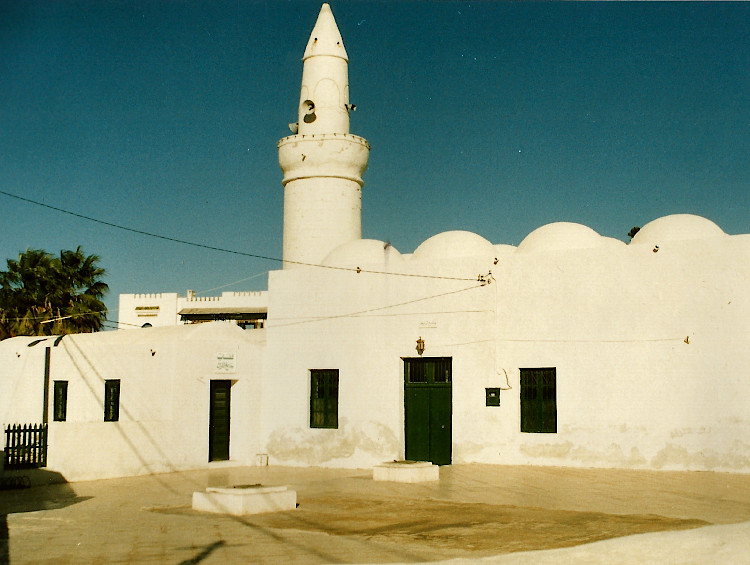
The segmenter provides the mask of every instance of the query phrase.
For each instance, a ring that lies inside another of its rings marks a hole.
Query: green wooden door
[[[230,415],[231,395],[231,381],[227,380],[212,380],[210,383],[210,403],[209,426],[209,461],[218,461],[229,460]]]
[[[521,368],[520,372],[521,422],[521,431],[532,433],[557,433],[556,385],[556,368],[541,368],[527,369]]]
[[[430,443],[429,424],[430,402],[430,389],[426,387],[405,386],[405,459],[415,461],[430,461]]]
[[[450,464],[452,455],[452,391],[451,358],[408,358],[404,360],[405,444],[405,456],[406,460],[427,461],[440,465]]]
[[[452,390],[450,386],[432,387],[430,391],[430,456],[429,460],[438,465],[447,465],[451,463],[452,455],[452,431],[451,427],[452,417]]]

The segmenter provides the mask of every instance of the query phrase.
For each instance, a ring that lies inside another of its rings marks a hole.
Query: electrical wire
[[[426,275],[410,273],[402,273],[368,270],[367,269],[333,266],[282,259],[274,257],[228,249],[189,241],[153,233],[109,222],[71,211],[17,195],[0,189],[0,194],[28,203],[49,209],[81,219],[118,229],[145,236],[205,249],[258,259],[267,260],[287,264],[353,272],[407,277],[448,280],[473,281],[478,279],[462,277],[450,277],[434,275]]]
[[[102,311],[93,311],[49,318],[43,315],[28,317],[22,317],[2,318],[6,321],[19,321],[23,320],[38,321],[41,323],[49,323],[66,319],[75,317],[86,316],[95,314],[115,312],[118,310],[109,311],[111,310],[104,310]]]
[[[211,292],[232,286],[239,283],[248,281],[261,276],[266,275],[270,272],[269,271],[265,271],[255,275],[225,284],[220,286],[205,290],[196,291],[196,295],[202,294],[206,293]]]
[[[343,314],[310,318],[288,323],[276,324],[270,324],[266,327],[273,328],[284,327],[328,320],[362,316],[362,315],[397,307],[403,306],[436,298],[460,293],[479,288],[482,288],[486,285],[480,284],[438,294],[422,297],[404,302]],[[284,318],[275,318],[283,320]]]

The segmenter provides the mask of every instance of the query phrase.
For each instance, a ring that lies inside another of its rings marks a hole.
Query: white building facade
[[[218,296],[197,296],[194,291],[188,290],[185,297],[175,293],[122,294],[119,296],[118,317],[119,329],[133,329],[147,327],[157,327],[206,322],[231,320],[241,327],[257,329],[263,326],[267,313],[268,296],[266,291],[251,291],[225,292]]]
[[[388,243],[360,238],[358,198],[369,147],[349,132],[345,50],[329,8],[324,5],[307,48],[297,133],[278,143],[285,188],[284,269],[270,273],[268,292],[260,294],[254,311],[267,314],[263,326],[243,331],[233,321],[175,325],[199,300],[181,302],[177,295],[132,295],[124,298],[134,326],[144,326],[146,317],[170,326],[43,339],[18,337],[0,342],[0,418],[3,424],[48,420],[50,428],[48,466],[72,480],[196,468],[217,463],[306,465],[363,468],[396,459],[428,460],[440,464],[477,462],[497,464],[750,472],[750,235],[728,235],[708,219],[683,213],[657,219],[642,227],[629,244],[601,236],[586,226],[564,222],[538,227],[517,246],[494,244],[474,233],[455,231],[434,235],[410,254],[402,254]],[[328,218],[347,227],[316,240],[311,234],[320,230],[302,213],[316,201],[325,211],[338,194],[344,203]],[[329,152],[351,155],[342,162],[328,159]],[[306,149],[315,134],[314,152]]]

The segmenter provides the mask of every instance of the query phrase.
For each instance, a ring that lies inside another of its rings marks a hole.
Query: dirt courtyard
[[[414,484],[373,482],[371,470],[354,470],[216,466],[208,470],[0,491],[0,563],[394,563],[420,562],[459,558],[477,558],[526,551],[576,546],[639,533],[672,531],[750,521],[750,476],[703,472],[665,472],[474,465],[456,465],[440,468],[440,481]],[[297,491],[298,509],[289,512],[239,517],[196,512],[191,509],[191,492],[211,486],[255,484],[285,484]]]

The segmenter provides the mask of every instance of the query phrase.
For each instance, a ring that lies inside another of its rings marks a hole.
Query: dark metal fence
[[[25,425],[15,424],[8,426],[5,430],[4,468],[8,470],[40,468],[46,466],[47,458],[47,438],[48,424],[31,424]]]

